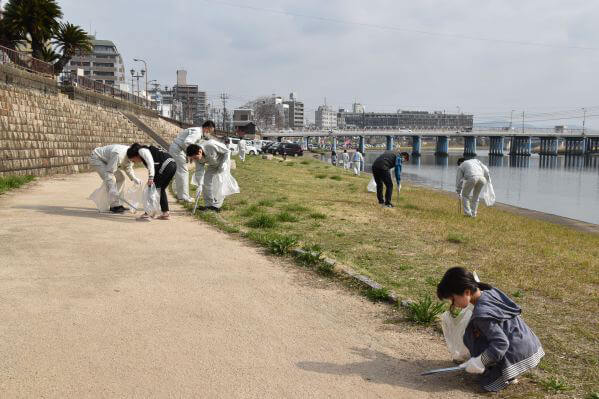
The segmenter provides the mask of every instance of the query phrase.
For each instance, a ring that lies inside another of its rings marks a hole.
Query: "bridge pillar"
[[[338,152],[337,151],[337,137],[333,137],[332,140],[332,149],[331,147],[332,151]]]
[[[583,137],[566,137],[565,140],[565,151],[566,155],[581,155],[585,154],[586,150],[586,139]]]
[[[436,150],[435,154],[437,155],[446,156],[448,155],[448,144],[449,140],[448,136],[437,136],[436,139]]]
[[[365,152],[365,140],[364,136],[359,136],[358,147],[359,152],[361,152],[364,156]]]
[[[464,151],[463,153],[464,157],[475,157],[476,155],[476,137],[472,136],[467,136],[465,137],[464,138]]]
[[[558,149],[557,141],[557,137],[542,137],[540,140],[540,149],[539,154],[542,155],[558,155],[557,149]]]
[[[307,151],[309,147],[309,143],[310,137],[306,136],[304,139],[304,149]]]
[[[557,167],[557,163],[558,159],[556,156],[548,155],[541,155],[539,158],[539,167],[541,168],[548,169],[552,169]]]
[[[394,147],[394,136],[386,136],[386,150],[388,151],[392,151]]]
[[[420,156],[421,154],[421,136],[412,136],[412,155],[415,156]]]

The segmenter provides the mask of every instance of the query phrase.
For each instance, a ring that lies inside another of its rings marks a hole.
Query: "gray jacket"
[[[474,307],[471,319],[465,331],[464,338],[464,343],[473,357],[480,357],[487,370],[482,374],[481,386],[488,391],[499,391],[508,385],[508,381],[525,372],[537,366],[544,354],[540,341],[520,316],[521,308],[502,292],[495,288],[488,290],[483,290],[481,296]]]

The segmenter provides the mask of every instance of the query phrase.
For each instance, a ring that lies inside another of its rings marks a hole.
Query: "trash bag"
[[[109,198],[107,185],[104,181],[101,186],[92,193],[88,198],[94,202],[99,212],[105,212],[109,211],[111,203]]]
[[[154,216],[160,213],[161,209],[160,206],[160,196],[157,190],[155,185],[148,186],[144,184],[143,193],[143,204],[145,213],[151,216]]]
[[[367,191],[371,192],[375,192],[377,191],[376,186],[377,188],[376,183],[374,177],[372,177],[367,187]]]
[[[443,334],[449,352],[453,360],[462,362],[469,359],[471,356],[468,348],[464,345],[463,340],[464,333],[472,315],[473,306],[471,305],[461,311],[458,316],[453,317],[450,311],[445,312],[440,316]]]
[[[213,180],[213,188],[215,197],[219,199],[235,194],[240,193],[240,189],[238,184],[235,178],[231,175],[230,170],[230,166],[227,161],[227,165],[225,165],[224,172],[218,173],[214,175]]]
[[[130,187],[125,191],[124,198],[131,209],[133,211],[141,210],[144,205],[144,184],[135,184]]]
[[[487,184],[483,187],[482,194],[482,198],[485,205],[490,207],[494,205],[496,199],[494,190],[491,181],[489,180]]]

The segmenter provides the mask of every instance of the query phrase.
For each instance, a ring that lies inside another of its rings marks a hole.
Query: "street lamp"
[[[135,69],[132,69],[130,70],[132,77],[137,79],[137,96],[139,96],[139,79],[140,77],[144,77],[145,73],[144,69],[139,72],[135,71]]]
[[[146,61],[141,59],[134,58],[134,61],[138,62],[142,62],[144,63],[145,73],[142,69],[142,73],[144,73],[146,74],[145,81],[145,88],[146,98],[147,96],[147,86],[148,82],[147,80],[148,70]]]

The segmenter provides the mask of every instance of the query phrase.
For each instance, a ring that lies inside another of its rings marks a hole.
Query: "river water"
[[[489,157],[487,153],[479,150],[478,159],[489,166],[491,177],[498,202],[584,221],[599,224],[599,156],[564,156],[542,157],[535,154],[529,157],[493,156]],[[451,154],[447,157],[437,157],[432,153],[424,153],[419,157],[411,157],[410,161],[404,164],[402,177],[415,183],[453,192],[455,191],[456,165],[461,153]],[[366,152],[366,170],[370,171],[370,166],[381,152]]]

